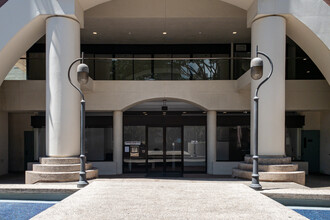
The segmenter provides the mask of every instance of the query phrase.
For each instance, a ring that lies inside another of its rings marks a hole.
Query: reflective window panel
[[[206,131],[205,126],[184,126],[184,172],[206,172]]]
[[[124,148],[123,150],[124,158],[123,165],[124,173],[140,173],[138,172],[145,173],[146,171],[146,159],[147,155],[146,140],[146,127],[144,126],[124,126],[124,145],[123,143]]]
[[[86,128],[85,134],[86,136],[86,156],[88,161],[113,161],[113,129],[111,128]]]
[[[243,161],[246,154],[250,154],[250,126],[235,126],[231,127],[217,127],[217,134],[216,157],[216,161]]]

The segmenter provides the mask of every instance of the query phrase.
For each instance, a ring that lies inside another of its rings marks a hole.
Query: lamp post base
[[[87,181],[81,180],[77,183],[77,187],[80,188],[82,188],[88,185],[89,183]]]
[[[249,185],[249,187],[255,190],[262,190],[262,186],[258,183],[253,183]]]

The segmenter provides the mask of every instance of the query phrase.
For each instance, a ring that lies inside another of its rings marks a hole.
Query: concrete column
[[[80,95],[69,83],[67,73],[69,67],[73,60],[80,56],[80,26],[78,22],[72,19],[64,17],[49,17],[46,22],[46,155],[55,157],[78,156],[80,152]],[[76,66],[74,66],[71,73],[73,82],[78,84],[76,74]]]
[[[123,154],[123,112],[121,111],[114,111],[113,118],[113,136],[114,144],[113,155],[113,159],[116,164],[116,173],[118,174],[122,174]]]
[[[259,50],[267,54],[273,62],[274,66],[274,71],[272,77],[263,85],[259,91],[259,155],[285,155],[285,57],[286,35],[286,22],[284,18],[279,16],[269,16],[255,20],[252,25],[252,43],[251,51],[252,57],[256,57],[256,45],[258,45]],[[261,55],[260,56],[264,61],[264,75],[262,79],[258,80],[252,80],[251,87],[251,112],[253,112],[253,99],[257,85],[270,73],[270,65],[267,59]],[[251,138],[251,155],[253,152],[253,138]],[[251,130],[254,128],[251,122]],[[253,123],[253,113],[251,119]]]
[[[209,174],[213,174],[213,164],[216,160],[216,138],[217,118],[217,112],[215,111],[208,111],[207,114],[207,173]]]
[[[0,175],[3,175],[8,173],[8,112],[0,112]]]

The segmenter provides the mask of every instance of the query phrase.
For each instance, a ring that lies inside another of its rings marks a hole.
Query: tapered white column
[[[118,174],[122,174],[123,154],[123,112],[121,111],[114,111],[113,116],[113,136],[114,142],[113,159],[116,164],[116,173]]]
[[[269,17],[260,18],[254,21],[252,25],[252,40],[251,51],[252,57],[256,57],[256,45],[258,45],[259,50],[267,54],[273,62],[274,66],[274,71],[272,77],[260,88],[259,95],[259,150],[259,155],[274,155],[279,156],[285,154],[285,71],[285,57],[286,35],[286,21],[283,17],[277,16],[267,16]],[[264,61],[264,75],[262,79],[258,80],[252,80],[251,87],[251,112],[253,112],[253,99],[257,85],[266,77],[267,77],[270,71],[270,65],[267,59],[261,55],[260,56]],[[253,139],[251,137],[251,145],[254,146]],[[253,123],[253,114],[251,114],[251,121]],[[253,124],[251,123],[251,129],[253,129]],[[253,154],[252,146],[251,148],[251,154]]]
[[[213,174],[213,164],[216,160],[216,138],[217,118],[217,112],[215,111],[208,111],[207,114],[207,173],[209,174]]]
[[[78,22],[72,19],[64,17],[49,17],[46,22],[46,109],[46,155],[55,157],[76,156],[80,155],[80,94],[69,83],[67,75],[69,66],[80,54],[80,26]],[[76,66],[73,66],[71,74],[74,83],[78,84],[76,78]]]

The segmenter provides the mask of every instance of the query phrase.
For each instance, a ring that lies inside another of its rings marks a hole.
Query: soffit
[[[250,42],[250,30],[246,25],[246,11],[242,9],[223,2],[218,0],[182,0],[178,1],[170,0],[166,0],[166,13],[165,8],[164,0],[115,0],[96,6],[85,12],[85,28],[81,31],[82,39],[82,43],[91,44],[135,44],[139,43],[144,44],[176,44],[215,43],[246,42]],[[163,30],[168,33],[166,36],[162,35]],[[91,34],[96,31],[97,35]],[[237,34],[233,35],[234,30]]]

